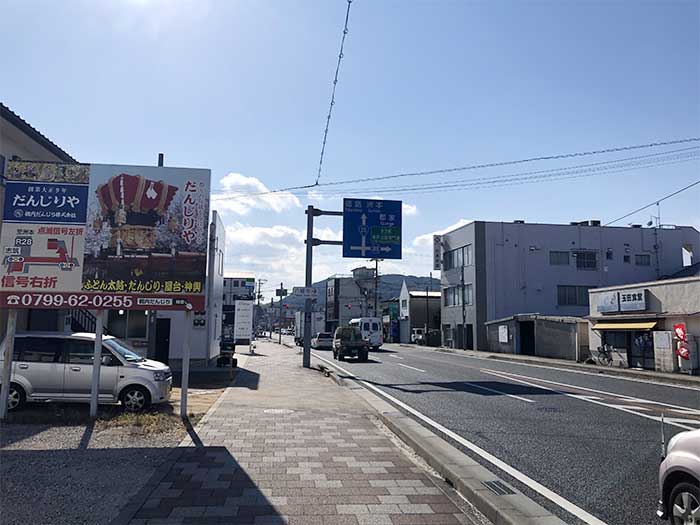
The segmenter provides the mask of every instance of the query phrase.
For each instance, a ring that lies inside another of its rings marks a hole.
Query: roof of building
[[[62,161],[70,164],[78,161],[44,135],[1,102],[0,103],[0,117],[8,121],[36,142],[48,150]]]
[[[693,277],[700,276],[700,262],[698,262],[685,267],[681,270],[669,276],[661,278],[665,280],[670,279],[674,279],[688,277]]]
[[[425,298],[426,296],[426,291],[414,290],[409,291],[409,293],[410,297],[420,297]],[[428,297],[433,298],[440,298],[441,296],[441,292],[437,291],[433,292],[434,291],[431,291],[427,292]]]
[[[651,281],[631,283],[598,288],[593,288],[589,289],[589,293],[595,293],[632,288],[638,288],[646,286],[660,286],[674,284],[692,283],[696,282],[700,283],[700,276],[689,276],[691,277],[673,278]]]
[[[556,223],[550,223],[528,222],[518,220],[514,221],[489,221],[473,220],[455,227],[441,234],[448,235],[457,232],[466,227],[474,223],[491,224],[499,224],[521,226],[525,227],[530,226],[553,226],[577,228],[579,227],[600,228],[607,228],[642,229],[654,229],[652,228],[642,228],[641,225],[627,225],[621,226],[600,224],[602,222],[597,220],[583,221],[572,221],[568,224]],[[680,229],[694,229],[698,231],[694,226],[686,225],[667,225],[662,225],[658,231]]]
[[[520,321],[543,320],[555,322],[572,323],[584,322],[587,320],[582,317],[549,315],[544,315],[537,313],[521,313],[499,319],[488,321],[483,324],[488,325],[516,320]]]

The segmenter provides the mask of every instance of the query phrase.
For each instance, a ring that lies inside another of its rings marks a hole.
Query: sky
[[[344,196],[403,200],[403,260],[382,262],[379,272],[427,275],[432,269],[432,234],[472,220],[560,223],[589,219],[609,221],[700,179],[700,162],[688,152],[674,153],[661,165],[577,172],[575,177],[518,184],[405,190],[410,186],[528,173],[680,149],[694,144],[363,183],[240,198],[240,194],[314,184],[347,1],[343,0],[206,0],[41,1],[0,0],[0,100],[82,162],[155,165],[159,151],[165,153],[165,165],[212,169],[213,208],[220,212],[227,229],[226,272],[248,272],[269,282],[262,287],[268,297],[280,281],[289,287],[303,284],[306,205],[339,211]],[[463,1],[353,0],[320,183],[700,137],[700,4],[694,0],[638,1]],[[661,223],[700,226],[700,185],[661,203]],[[363,265],[362,259],[343,259],[337,245],[315,249],[314,281]],[[339,217],[317,218],[316,237],[334,240],[342,238]],[[616,224],[646,223],[655,210],[648,209]]]

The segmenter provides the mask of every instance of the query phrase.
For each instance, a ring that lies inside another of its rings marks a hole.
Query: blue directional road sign
[[[401,233],[402,201],[397,201],[366,199],[344,199],[343,214],[343,257],[362,258],[401,259],[402,231]]]

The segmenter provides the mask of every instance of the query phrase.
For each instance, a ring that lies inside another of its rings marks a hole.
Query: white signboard
[[[642,311],[646,310],[646,298],[645,289],[630,289],[630,290],[619,291],[619,297],[620,311],[626,312],[629,311]]]
[[[653,334],[654,349],[659,350],[670,351],[672,348],[672,340],[673,332],[669,331],[655,331],[651,333]]]
[[[435,270],[441,270],[442,262],[442,237],[439,235],[433,235],[433,255],[434,259],[433,268]]]
[[[508,343],[509,340],[508,335],[508,326],[506,325],[499,325],[499,343]]]
[[[252,335],[253,313],[253,301],[248,301],[236,300],[235,305],[234,334],[234,340],[250,340]]]
[[[318,290],[313,287],[293,287],[293,296],[312,299],[316,299],[318,295]]]
[[[618,291],[612,292],[604,292],[597,294],[597,305],[596,310],[601,313],[618,312],[619,310],[619,304]]]

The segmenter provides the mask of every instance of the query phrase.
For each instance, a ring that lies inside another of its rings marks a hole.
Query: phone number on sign
[[[18,306],[31,307],[58,307],[95,309],[124,308],[131,308],[134,303],[133,296],[111,295],[98,295],[76,294],[65,295],[59,294],[37,294],[25,294],[18,296]]]

